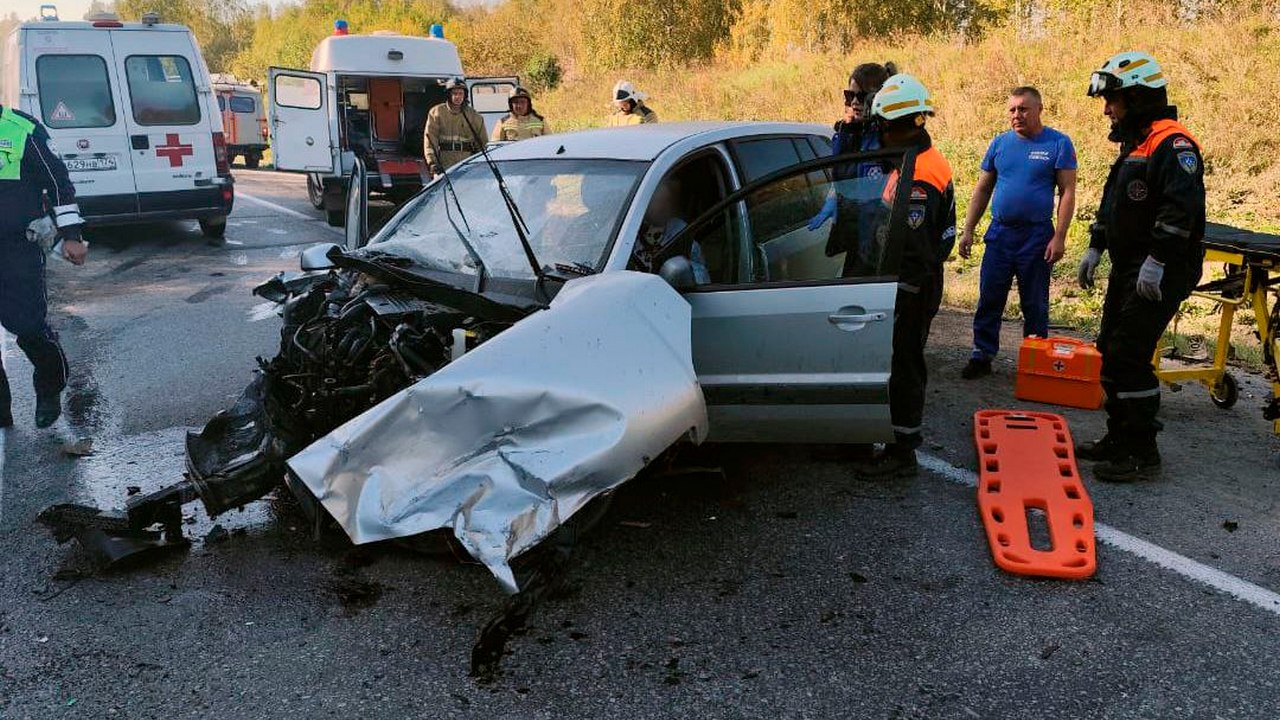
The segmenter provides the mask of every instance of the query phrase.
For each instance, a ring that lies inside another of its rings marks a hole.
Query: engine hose
[[[363,337],[361,342],[355,347],[347,357],[347,362],[351,365],[356,365],[360,358],[368,348],[376,337],[377,329],[375,318],[371,316],[369,322],[369,331],[368,335]]]

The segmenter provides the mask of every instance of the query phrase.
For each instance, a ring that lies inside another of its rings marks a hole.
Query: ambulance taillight
[[[230,176],[230,170],[224,132],[213,132],[212,137],[217,175],[221,176]]]

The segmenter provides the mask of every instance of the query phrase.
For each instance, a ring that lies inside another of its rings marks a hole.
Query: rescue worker
[[[608,123],[609,127],[654,123],[658,122],[657,114],[643,103],[648,98],[646,94],[637,90],[631,82],[623,80],[616,83],[613,92],[613,103],[616,109],[615,113],[610,116]]]
[[[969,361],[960,374],[965,380],[991,375],[993,359],[998,353],[1002,317],[1013,281],[1016,277],[1023,320],[1023,336],[1048,337],[1051,266],[1062,257],[1071,220],[1074,214],[1077,162],[1075,150],[1069,136],[1042,123],[1043,101],[1037,88],[1023,85],[1010,91],[1007,110],[1011,129],[993,139],[981,163],[981,173],[974,188],[959,241],[959,256],[967,259],[975,242],[975,228],[990,202],[993,217],[985,235],[986,248],[981,265],[979,299],[973,322],[974,346]],[[1055,228],[1054,196],[1059,195]]]
[[[1101,441],[1084,443],[1075,450],[1078,458],[1097,462],[1095,477],[1111,481],[1130,481],[1155,476],[1162,464],[1155,437],[1162,426],[1156,417],[1160,404],[1160,387],[1151,361],[1158,342],[1180,305],[1199,282],[1204,258],[1205,192],[1202,150],[1197,140],[1177,120],[1177,108],[1168,104],[1166,79],[1156,59],[1143,52],[1125,52],[1112,56],[1092,75],[1087,95],[1104,99],[1104,113],[1111,121],[1110,139],[1121,147],[1107,180],[1095,223],[1090,230],[1090,245],[1079,265],[1078,280],[1082,287],[1092,287],[1103,250],[1111,254],[1111,268],[1097,344],[1102,356],[1102,383],[1106,393],[1107,431]]]
[[[48,323],[45,278],[45,252],[60,239],[62,256],[78,266],[85,262],[88,244],[81,239],[82,221],[67,170],[43,125],[29,115],[0,105],[0,324],[11,334],[32,365],[36,398],[35,421],[38,428],[50,427],[61,415],[61,393],[67,382],[68,366],[57,336]],[[9,380],[0,367],[0,427],[12,426]]]
[[[484,119],[467,101],[467,88],[463,79],[454,77],[445,84],[447,102],[436,105],[429,111],[424,131],[424,153],[428,168],[434,177],[486,147]]]
[[[503,117],[493,131],[490,141],[515,141],[550,134],[550,126],[541,115],[534,110],[530,93],[525,87],[517,87],[512,90],[508,99],[509,114]]]
[[[872,114],[880,123],[883,148],[915,148],[917,153],[906,211],[906,243],[902,250],[894,317],[889,402],[895,440],[868,460],[855,465],[855,472],[868,479],[915,476],[918,471],[916,450],[922,443],[922,424],[927,375],[924,351],[931,325],[942,299],[943,265],[954,245],[956,232],[956,211],[951,166],[934,145],[926,128],[927,119],[935,113],[927,90],[915,77],[899,73],[887,79],[871,104]],[[886,180],[885,197],[889,202],[897,185],[895,170]]]

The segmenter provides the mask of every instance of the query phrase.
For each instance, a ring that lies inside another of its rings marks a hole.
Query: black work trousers
[[[900,283],[895,304],[891,374],[889,381],[890,410],[896,446],[900,449],[917,449],[922,443],[922,429],[927,379],[927,370],[924,352],[933,320],[939,308],[942,294],[940,276],[933,276],[920,281]]]
[[[65,387],[68,370],[66,360],[55,333],[47,323],[47,307],[44,252],[39,245],[22,236],[17,238],[0,238],[0,323],[7,332],[15,337],[17,343],[34,367],[33,379],[37,395],[57,394]],[[9,397],[8,378],[0,366],[0,389],[6,402]]]

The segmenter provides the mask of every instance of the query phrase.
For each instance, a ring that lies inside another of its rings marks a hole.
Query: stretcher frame
[[[1184,383],[1199,382],[1208,388],[1211,401],[1220,408],[1227,409],[1234,405],[1239,395],[1238,383],[1227,369],[1234,320],[1239,309],[1250,308],[1254,311],[1256,331],[1263,348],[1263,355],[1272,390],[1272,397],[1264,409],[1264,417],[1273,422],[1273,432],[1280,433],[1280,328],[1276,327],[1280,301],[1280,237],[1247,232],[1224,226],[1210,225],[1205,240],[1206,262],[1226,266],[1226,277],[1199,285],[1191,296],[1219,304],[1221,311],[1219,327],[1213,358],[1209,363],[1177,368],[1162,367],[1163,345],[1157,349],[1153,362],[1158,380],[1176,390]]]

